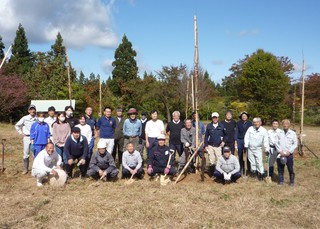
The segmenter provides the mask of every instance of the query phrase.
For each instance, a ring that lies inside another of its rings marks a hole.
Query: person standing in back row
[[[115,161],[118,153],[118,165],[120,166],[121,162],[122,164],[122,159],[124,143],[123,127],[125,120],[125,119],[123,116],[123,109],[120,107],[118,107],[116,111],[116,117],[114,118],[116,122],[116,125],[114,137],[114,146],[113,150],[112,155]]]
[[[249,116],[249,114],[245,111],[243,111],[240,115],[239,117],[240,119],[237,123],[236,127],[235,136],[236,141],[235,148],[238,148],[238,157],[240,165],[240,172],[244,174],[246,174],[246,170],[249,174],[250,170],[250,164],[248,158],[247,161],[247,168],[244,168],[244,161],[243,154],[245,149],[244,146],[244,137],[249,127],[252,126],[252,122],[248,120]]]
[[[181,131],[183,127],[184,129],[184,123],[180,121],[180,112],[178,111],[174,111],[172,114],[172,116],[173,120],[167,124],[166,131],[166,132],[169,136],[169,148],[175,151],[174,152],[173,158],[175,158],[175,155],[177,151],[180,158],[182,154],[182,150],[181,135]]]
[[[48,108],[48,117],[44,119],[44,123],[45,121],[49,126],[51,136],[50,137],[51,142],[53,141],[52,132],[53,132],[52,130],[52,126],[55,121],[56,123],[56,111],[55,107],[52,106]]]
[[[233,114],[231,110],[228,110],[225,115],[225,120],[224,120],[220,122],[224,125],[226,134],[227,134],[227,139],[225,143],[225,146],[228,146],[230,149],[232,154],[236,153],[235,152],[235,138],[236,124],[237,126],[236,121],[233,120]]]
[[[96,130],[96,139],[100,134],[100,138],[99,142],[103,142],[105,145],[108,153],[112,154],[113,153],[114,143],[114,137],[116,126],[116,121],[115,119],[111,117],[112,112],[112,108],[110,107],[105,107],[104,112],[104,116],[100,117],[97,123]]]
[[[87,124],[91,127],[92,135],[91,142],[90,140],[89,147],[89,155],[93,156],[93,151],[95,140],[95,134],[96,120],[93,116],[93,109],[91,107],[87,107],[85,110],[85,118],[86,124]]]
[[[137,150],[139,149],[139,136],[141,135],[142,129],[142,125],[140,120],[138,119],[137,118],[137,111],[135,108],[131,108],[128,110],[128,114],[129,118],[126,119],[124,123],[123,130],[124,138],[124,144],[123,151],[126,151],[127,149],[127,145],[128,143],[132,143],[134,145],[134,149]]]
[[[147,117],[147,112],[143,112],[145,111],[141,112],[140,119],[142,126],[141,135],[140,133],[139,140],[139,150],[142,158],[143,160],[143,155],[146,143],[146,139],[145,132],[146,124],[148,120]]]
[[[156,138],[162,134],[164,134],[164,126],[163,121],[158,119],[158,114],[157,110],[152,110],[150,114],[152,119],[147,122],[145,131],[146,137],[147,156],[148,159],[149,157],[150,150],[158,145],[158,139]]]
[[[219,158],[222,154],[222,146],[223,148],[227,137],[227,136],[224,130],[224,126],[219,122],[219,115],[217,112],[213,112],[212,115],[212,122],[208,124],[206,129],[204,141],[204,145],[207,152],[208,152],[210,165],[209,166],[209,175],[213,176],[217,162]]]
[[[19,134],[23,137],[23,150],[24,168],[23,173],[24,175],[28,173],[29,164],[30,144],[31,146],[30,135],[30,131],[32,124],[36,122],[37,118],[36,117],[36,108],[33,104],[28,107],[28,115],[24,116],[16,123],[15,128]]]
[[[74,117],[74,108],[71,106],[66,106],[65,109],[66,118],[66,122],[69,123],[71,130],[74,127],[79,124],[79,120],[78,119]]]

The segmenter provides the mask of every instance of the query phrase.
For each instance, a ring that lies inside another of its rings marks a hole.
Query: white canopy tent
[[[70,105],[70,100],[31,100],[31,104],[36,106],[36,110],[39,112],[47,112],[49,107],[54,106],[57,112],[61,112],[64,111],[65,107]],[[71,100],[72,106],[75,110],[75,100]]]

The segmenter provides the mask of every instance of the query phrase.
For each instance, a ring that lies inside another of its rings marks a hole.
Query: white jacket
[[[35,158],[33,163],[32,170],[39,171],[45,171],[49,173],[54,167],[59,166],[62,164],[62,160],[60,155],[57,152],[53,151],[55,152],[50,155],[47,153],[46,149],[42,149],[44,150],[40,151],[36,158]]]
[[[265,151],[269,151],[270,147],[269,146],[268,132],[267,131],[264,127],[260,126],[258,130],[253,126],[249,127],[245,135],[244,141],[245,145],[244,143],[245,148],[258,149],[262,148],[264,146]]]

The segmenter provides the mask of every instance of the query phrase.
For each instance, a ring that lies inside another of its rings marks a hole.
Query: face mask
[[[60,117],[59,120],[60,122],[64,122],[65,121],[65,117]]]
[[[73,117],[73,112],[68,111],[67,113],[66,111],[66,115],[70,117]]]
[[[44,122],[44,118],[43,117],[39,117],[38,120],[40,122]]]

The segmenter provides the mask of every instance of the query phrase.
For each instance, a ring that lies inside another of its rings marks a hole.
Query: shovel
[[[269,165],[270,153],[269,151],[269,155],[266,157],[267,165],[267,177],[265,178],[265,182],[268,183],[272,183],[272,180],[270,176],[269,175]]]
[[[163,185],[167,185],[170,181],[170,179],[166,179],[167,175],[167,174],[163,175],[160,175],[160,184]],[[173,154],[174,154],[175,151],[171,149],[170,150],[170,154],[167,162],[167,166],[166,166],[167,168],[170,164],[171,159]]]
[[[7,139],[3,139],[1,140],[2,148],[2,167],[0,171],[1,172],[3,173],[5,171],[4,162],[4,155],[5,147],[4,143],[6,140]]]
[[[133,183],[134,181],[133,177],[134,175],[133,173],[128,181],[127,179],[124,183],[126,184],[124,185],[129,185]]]

